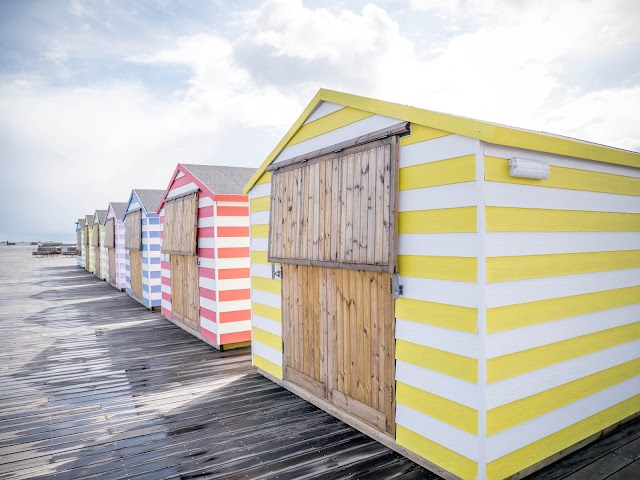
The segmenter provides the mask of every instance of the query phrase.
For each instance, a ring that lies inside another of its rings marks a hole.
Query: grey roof
[[[164,195],[164,190],[138,189],[134,189],[134,193],[135,192],[143,207],[147,212],[151,212],[155,213],[158,206]]]
[[[121,220],[124,216],[127,206],[127,202],[110,202],[110,205],[114,212],[115,217],[119,220]]]
[[[77,220],[76,225],[76,230],[82,229],[84,226],[85,220],[82,218],[81,218]]]
[[[256,168],[237,167],[204,165],[182,164],[185,168],[206,186],[215,194],[241,194],[245,185],[256,171]]]
[[[88,226],[93,226],[93,219],[94,215],[86,215],[85,218],[85,224]]]
[[[98,218],[99,224],[104,225],[106,218],[107,210],[96,210],[95,214],[99,217]]]

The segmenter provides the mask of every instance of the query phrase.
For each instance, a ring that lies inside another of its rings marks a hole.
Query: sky
[[[328,88],[443,112],[579,138],[640,152],[640,8],[635,0],[428,0],[330,1],[270,0],[266,1],[186,0],[0,0],[0,241],[75,240],[75,220],[115,201],[127,201],[132,187],[165,189],[178,162],[258,167],[320,88]]]

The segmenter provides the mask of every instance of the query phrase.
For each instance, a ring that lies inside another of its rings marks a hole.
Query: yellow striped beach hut
[[[500,479],[528,474],[595,439],[601,432],[638,416],[640,401],[640,154],[579,140],[479,121],[329,90],[320,90],[244,188],[250,199],[253,362],[262,374],[445,478]]]

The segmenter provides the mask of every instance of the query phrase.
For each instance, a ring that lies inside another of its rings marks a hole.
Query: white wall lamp
[[[549,164],[545,161],[519,158],[511,158],[509,161],[509,170],[510,176],[515,177],[538,179],[545,179],[549,178],[550,172]]]

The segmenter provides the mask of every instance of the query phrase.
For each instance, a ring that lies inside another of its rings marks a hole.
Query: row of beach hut
[[[248,197],[241,194],[242,189],[255,170],[250,168],[178,164],[165,190],[133,189],[127,202],[110,202],[105,210],[99,210],[77,221],[78,265],[127,294],[148,308],[160,310],[165,317],[204,341],[220,349],[249,345],[251,336],[249,222]]]
[[[178,164],[165,190],[132,190],[128,202],[111,204],[77,221],[78,264],[217,349],[251,344],[253,363],[261,374],[445,478],[482,479],[520,478],[558,459],[621,424],[637,418],[640,411],[640,154],[556,135],[504,126],[322,89],[258,169]]]

